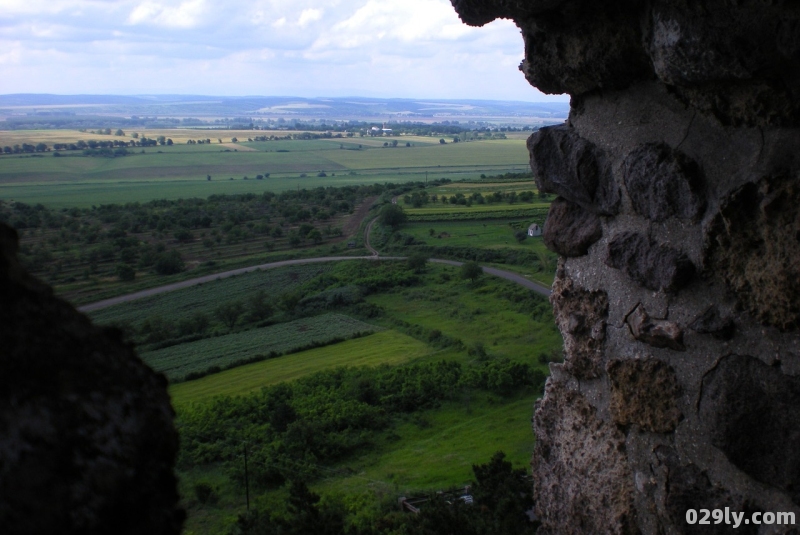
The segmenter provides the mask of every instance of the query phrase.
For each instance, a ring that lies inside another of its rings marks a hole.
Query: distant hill
[[[564,121],[570,106],[565,102],[538,103],[514,101],[425,99],[384,99],[357,97],[319,98],[247,96],[235,97],[188,95],[137,95],[131,96],[101,95],[0,94],[0,115],[18,127],[22,124],[42,122],[34,118],[49,118],[44,121],[62,123],[70,117],[114,116],[123,117],[195,117],[205,119],[226,117],[237,118],[286,118],[318,118],[331,120],[398,121],[497,121],[538,124]]]

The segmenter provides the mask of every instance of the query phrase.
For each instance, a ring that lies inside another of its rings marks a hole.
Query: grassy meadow
[[[147,136],[166,135],[176,139],[173,145],[130,149],[129,155],[115,158],[82,156],[79,151],[66,151],[62,157],[54,157],[52,152],[17,155],[0,155],[0,198],[33,204],[41,203],[51,207],[89,207],[93,205],[208,196],[218,194],[260,193],[264,191],[280,192],[290,189],[408,181],[441,178],[462,179],[526,168],[528,158],[524,141],[515,139],[440,144],[424,137],[406,136],[391,139],[400,141],[397,147],[383,147],[389,138],[354,138],[227,143],[190,144],[170,131],[158,131]],[[16,142],[25,133],[0,131],[0,145]],[[225,141],[232,138],[245,139],[254,132],[225,131]],[[53,139],[53,133],[33,132],[29,138]],[[203,131],[177,131],[200,137]],[[267,179],[255,180],[256,175],[268,175]],[[82,135],[69,138],[73,141],[88,137]]]

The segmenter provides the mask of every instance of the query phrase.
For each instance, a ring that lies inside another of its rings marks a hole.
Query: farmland
[[[128,156],[114,158],[71,155],[56,158],[50,153],[0,156],[0,198],[53,207],[89,207],[93,205],[230,194],[276,192],[292,189],[421,180],[446,177],[452,179],[477,178],[482,174],[522,169],[528,164],[524,141],[515,139],[495,140],[465,143],[432,144],[430,138],[401,137],[397,147],[382,147],[386,139],[277,140],[279,141],[188,145],[184,143],[138,149]],[[255,180],[256,175],[268,175],[264,180]]]
[[[300,319],[266,327],[249,330],[232,334],[207,338],[170,347],[140,353],[141,358],[156,371],[162,372],[171,380],[183,379],[192,374],[199,374],[215,369],[227,368],[256,359],[274,358],[304,347],[327,344],[333,341],[376,331],[376,327],[340,314],[326,314],[310,318]]]
[[[342,366],[356,366],[398,365],[433,352],[426,344],[394,330],[385,330],[371,335],[357,338],[318,348],[311,349],[279,358],[245,365],[191,381],[175,384],[170,387],[170,394],[174,404],[178,406],[209,399],[214,396],[227,395],[243,395],[280,382],[293,380],[318,372]],[[371,329],[381,329],[370,325]]]

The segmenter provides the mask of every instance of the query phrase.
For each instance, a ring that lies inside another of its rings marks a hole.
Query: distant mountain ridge
[[[463,117],[467,118],[500,117],[535,118],[555,120],[567,118],[569,108],[568,102],[533,102],[459,99],[389,99],[358,97],[309,98],[286,96],[244,96],[238,97],[198,95],[66,95],[44,94],[0,94],[0,114],[8,116],[96,114],[125,115],[193,116],[204,117],[212,116],[315,117],[337,119],[353,118],[395,120],[431,119],[437,117]]]

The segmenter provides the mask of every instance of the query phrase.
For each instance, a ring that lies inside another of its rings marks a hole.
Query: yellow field
[[[282,382],[294,380],[316,372],[341,366],[360,366],[386,364],[395,365],[433,352],[426,344],[396,331],[388,330],[364,337],[280,357],[235,368],[192,381],[172,385],[169,390],[174,405],[180,405],[218,395],[239,395],[258,390],[263,387]]]

